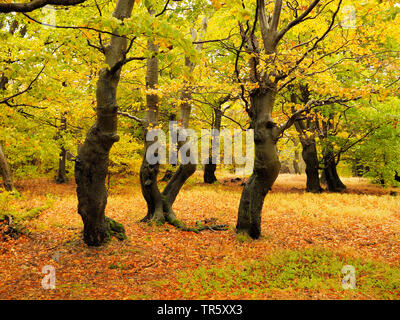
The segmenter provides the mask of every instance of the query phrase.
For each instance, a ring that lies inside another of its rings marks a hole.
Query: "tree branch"
[[[54,5],[71,6],[75,5],[80,4],[86,1],[87,0],[33,0],[33,1],[26,3],[0,3],[0,13],[21,12],[30,12],[39,8],[41,8],[47,5]]]
[[[278,43],[289,30],[295,26],[303,21],[307,16],[316,6],[320,1],[321,0],[314,0],[306,10],[300,15],[295,19],[289,22],[284,28],[279,31],[275,39],[275,43]]]
[[[144,123],[145,125],[146,120],[135,116],[130,114],[131,113],[118,111],[117,113],[120,115],[121,115],[130,119],[132,119],[138,122],[143,125]]]
[[[40,71],[35,77],[29,84],[27,88],[22,91],[19,92],[15,94],[0,101],[0,104],[4,103],[8,103],[8,101],[18,96],[23,94],[31,89],[34,83],[35,82],[37,81],[39,77],[42,73],[44,70],[46,65],[44,65]]]
[[[309,100],[303,109],[300,109],[294,112],[288,120],[283,124],[279,126],[279,133],[282,134],[282,133],[293,125],[300,115],[311,110],[313,108],[318,106],[329,105],[337,103],[344,103],[350,101],[355,101],[361,99],[361,96],[356,96],[358,97],[345,99],[340,99],[333,97],[327,98],[329,99],[319,100],[314,100],[316,99]]]

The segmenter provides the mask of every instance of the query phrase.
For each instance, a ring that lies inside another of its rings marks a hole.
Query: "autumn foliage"
[[[328,193],[321,195],[304,193],[305,176],[281,175],[265,203],[262,226],[264,236],[256,241],[237,237],[234,231],[237,206],[242,188],[239,182],[231,182],[233,176],[224,174],[220,184],[210,186],[201,182],[201,175],[194,176],[183,189],[175,209],[189,226],[212,217],[231,226],[224,232],[204,231],[200,233],[184,232],[167,225],[160,227],[138,222],[144,213],[144,202],[134,180],[112,181],[107,215],[124,223],[129,240],[123,241],[115,240],[100,248],[89,248],[83,243],[81,235],[82,223],[76,212],[76,201],[73,183],[62,186],[45,179],[19,181],[15,184],[25,194],[19,199],[12,200],[9,204],[22,212],[45,205],[50,197],[53,203],[37,217],[22,224],[26,234],[1,242],[0,259],[1,299],[309,299],[399,299],[400,271],[398,264],[400,258],[399,199],[389,195],[390,191],[370,184],[363,179],[351,178],[344,179],[349,189],[347,194]],[[341,268],[348,263],[357,269],[357,290],[344,290],[341,286]],[[45,290],[41,288],[42,268],[46,265],[53,265],[56,270],[56,290]]]

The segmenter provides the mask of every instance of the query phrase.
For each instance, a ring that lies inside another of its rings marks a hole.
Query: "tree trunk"
[[[204,167],[204,176],[203,176],[205,184],[206,183],[211,184],[218,181],[215,175],[216,168],[216,164],[214,163],[213,162],[213,157],[210,157],[209,159],[209,163],[205,164]]]
[[[166,220],[173,224],[177,219],[172,209],[172,206],[175,201],[178,194],[185,183],[189,177],[193,175],[196,170],[197,165],[193,163],[189,163],[187,164],[181,164],[167,185],[164,189],[162,193],[163,199],[163,209],[166,215]]]
[[[57,183],[62,184],[67,183],[68,179],[66,173],[66,154],[67,154],[66,150],[63,145],[62,147],[61,145],[61,151],[59,157],[59,165],[56,180]],[[64,115],[61,118],[61,120],[60,133],[66,130],[66,119]]]
[[[301,142],[303,148],[302,153],[302,157],[306,165],[306,177],[307,175],[306,190],[307,192],[318,193],[322,192],[323,190],[320,184],[319,175],[319,164],[316,147],[314,138]]]
[[[310,128],[306,128],[304,122],[301,120],[295,122],[295,127],[299,134],[299,138],[302,146],[302,157],[306,166],[306,170],[305,168],[307,178],[306,185],[306,192],[319,193],[323,191],[323,190],[320,184],[319,173],[319,162],[316,147],[316,143],[315,138],[313,134],[307,136],[303,131],[308,130],[313,130],[310,127],[310,122],[307,123]]]
[[[254,130],[255,154],[253,172],[243,189],[240,201],[237,224],[236,229],[238,233],[242,232],[247,234],[254,239],[260,238],[261,230],[261,213],[265,197],[278,176],[281,167],[279,162],[276,144],[279,129],[272,120],[272,111],[274,103],[275,95],[274,91],[266,89],[266,93],[260,93],[258,90],[251,94],[251,119],[252,123],[251,126]]]
[[[96,93],[97,103],[97,118],[95,123],[90,129],[75,161],[75,178],[77,186],[78,206],[78,212],[81,216],[84,224],[84,240],[87,245],[98,246],[109,240],[113,232],[121,231],[122,225],[118,225],[110,219],[105,217],[105,209],[107,201],[107,190],[105,184],[106,176],[108,172],[109,154],[112,145],[120,139],[117,133],[117,113],[118,109],[116,97],[122,64],[127,46],[127,41],[125,37],[112,36],[110,44],[105,49],[105,59],[108,67],[100,70]],[[134,0],[118,0],[113,15],[117,19],[122,20],[129,17],[133,8]]]
[[[64,184],[68,182],[68,179],[66,173],[66,149],[63,147],[61,147],[60,157],[59,161],[59,165],[56,179],[56,183],[60,184]]]
[[[8,165],[7,160],[3,152],[1,145],[0,146],[0,171],[1,175],[3,178],[3,183],[6,191],[12,191],[14,190],[14,186],[10,170]]]
[[[176,217],[172,209],[173,204],[182,187],[187,180],[196,170],[197,166],[194,159],[185,164],[181,164],[168,183],[161,194],[157,185],[157,177],[159,170],[159,163],[150,165],[144,157],[141,169],[141,181],[142,191],[147,203],[148,211],[142,221],[152,220],[162,224],[166,221],[177,227],[182,228],[183,224]],[[182,100],[180,111],[180,126],[178,130],[188,129],[191,110],[191,92],[186,86],[182,92],[181,100]],[[152,58],[148,59],[146,79],[146,83],[147,87],[154,87],[158,82],[158,60],[155,54]],[[147,115],[148,121],[151,126],[157,125],[158,121],[158,99],[157,95],[147,95],[147,105],[148,111]],[[193,71],[195,65],[190,61],[189,57],[185,57],[185,65],[189,70],[190,75]],[[148,49],[156,53],[159,49],[149,40]],[[187,138],[186,141],[178,142],[178,151],[182,152],[181,147],[186,143],[191,143]],[[195,41],[197,36],[194,29],[192,29],[192,37]],[[206,27],[206,18],[203,22],[203,31]],[[146,150],[150,146],[146,145]],[[200,50],[201,46],[196,48]],[[154,12],[149,13],[154,15]]]
[[[326,151],[324,155],[324,175],[326,180],[327,190],[331,192],[340,192],[346,189],[346,187],[340,179],[338,174],[337,171],[335,159],[333,153],[330,151]]]
[[[294,156],[293,163],[294,173],[297,174],[301,174],[300,168],[299,165],[300,158],[299,156],[299,152],[297,148],[298,142],[298,140],[297,139],[293,139],[294,147],[295,145]]]
[[[299,139],[302,146],[302,157],[306,165],[306,169],[305,169],[307,178],[306,185],[306,192],[319,193],[323,191],[323,190],[320,184],[319,173],[319,163],[317,151],[316,146],[315,134],[316,128],[316,120],[312,120],[308,117],[306,117],[306,120],[296,120],[294,124],[299,136]],[[291,101],[296,104],[298,100],[305,104],[309,101],[310,93],[307,85],[300,85],[300,98],[293,92],[291,96]],[[292,109],[292,113],[296,110]]]
[[[215,175],[216,167],[216,155],[214,154],[215,150],[211,147],[211,155],[209,158],[208,162],[204,166],[204,182],[207,183],[211,184],[217,181],[218,181]],[[216,129],[219,133],[221,127],[222,117],[222,113],[223,113],[221,109],[222,105],[220,104],[219,103],[218,108],[214,108],[214,119],[212,129]],[[210,138],[212,139],[211,143],[212,145],[213,141],[214,137]]]
[[[147,158],[147,152],[150,147],[158,141],[148,141],[145,139],[145,151],[140,170],[140,180],[142,193],[147,203],[147,214],[141,221],[153,220],[157,222],[164,223],[163,204],[161,194],[158,188],[157,179],[160,163],[158,162],[151,164]],[[149,51],[153,52],[153,56],[147,59],[146,80],[146,88],[150,89],[154,89],[158,83],[158,59],[157,55],[158,51],[158,46],[154,44],[153,40],[149,39],[147,47]],[[158,124],[158,106],[159,98],[157,94],[146,94],[147,112],[147,123],[148,127],[145,130],[145,138],[149,128],[156,127]],[[151,10],[150,14],[155,14]]]
[[[178,169],[173,176],[162,192],[163,200],[163,209],[165,213],[166,220],[170,223],[176,226],[177,219],[172,209],[172,206],[181,189],[189,177],[193,175],[197,168],[197,165],[193,156],[195,155],[190,154],[191,159],[188,163],[180,164]],[[183,102],[180,109],[180,119],[181,127],[177,130],[183,130],[188,129],[189,125],[191,110],[191,105],[192,93],[188,88],[184,88],[181,99]],[[185,65],[192,74],[194,67],[194,65],[187,56],[185,59]],[[185,144],[190,144],[190,138],[186,139],[187,140],[178,143],[179,152],[183,152],[181,148]],[[192,37],[195,39],[196,35],[192,33]]]

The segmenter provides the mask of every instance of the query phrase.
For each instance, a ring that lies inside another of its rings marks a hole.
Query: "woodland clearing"
[[[61,186],[46,178],[16,181],[16,186],[22,197],[10,200],[9,205],[16,212],[25,212],[48,206],[36,218],[21,222],[27,234],[14,239],[3,239],[0,248],[0,299],[396,299],[400,298],[400,202],[398,197],[389,195],[393,189],[373,185],[361,178],[342,178],[348,187],[346,193],[333,193],[313,194],[304,192],[305,175],[282,174],[266,198],[262,215],[263,236],[256,240],[237,235],[234,230],[242,186],[228,174],[211,186],[202,182],[200,173],[195,173],[184,187],[174,208],[179,218],[188,225],[212,218],[230,226],[226,231],[185,232],[167,224],[160,226],[139,222],[146,212],[137,177],[111,180],[106,215],[124,224],[128,240],[120,241],[114,238],[111,242],[100,247],[88,247],[82,240],[82,221],[77,213],[77,202],[74,182]],[[356,290],[344,290],[341,285],[341,268],[345,265],[353,265],[356,271]],[[46,290],[41,288],[42,268],[46,265],[54,265],[56,272],[56,290]]]

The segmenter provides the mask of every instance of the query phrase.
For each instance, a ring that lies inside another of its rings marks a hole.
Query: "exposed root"
[[[216,221],[216,219],[207,220],[203,220],[203,222],[199,221],[196,222],[196,226],[194,227],[190,227],[186,226],[183,222],[177,219],[173,219],[175,220],[168,221],[168,223],[183,231],[193,232],[198,233],[205,230],[218,231],[224,231],[228,229],[228,225],[224,224],[209,224],[209,221]]]
[[[0,217],[0,241],[6,241],[10,239],[16,239],[20,236],[24,234],[26,235],[27,234],[23,229],[18,223],[14,223],[13,219],[11,215],[5,215]]]
[[[228,225],[222,224],[217,224],[217,219],[215,218],[206,219],[202,221],[197,221],[195,226],[193,227],[188,226],[177,218],[170,204],[163,198],[163,213],[161,217],[160,214],[153,213],[152,217],[148,214],[139,222],[145,222],[156,225],[161,226],[166,222],[180,230],[185,231],[199,233],[204,230],[219,231],[223,231],[228,229]]]

